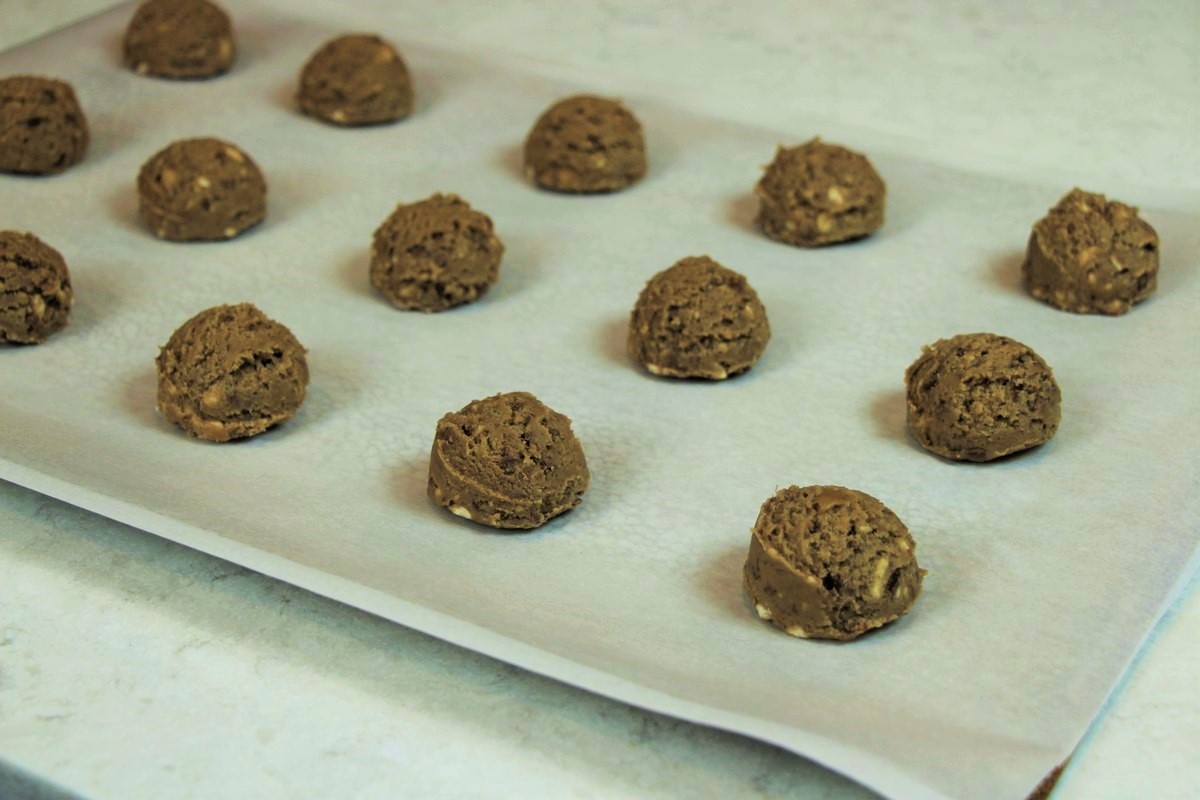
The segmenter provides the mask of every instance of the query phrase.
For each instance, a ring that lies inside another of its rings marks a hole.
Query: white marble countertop
[[[633,709],[521,671],[9,484],[0,483],[0,798],[79,796],[91,798],[498,797],[868,797],[867,791],[804,760],[772,747]],[[700,104],[786,129],[789,114],[820,114],[843,126],[886,130],[948,157],[981,163],[989,159],[1114,193],[1126,185],[1200,190],[1195,134],[1200,124],[1200,4],[1187,0],[1131,8],[1105,2],[961,3],[937,0],[825,4],[684,2],[650,4],[627,0],[568,5],[506,0],[488,3],[412,4],[408,13],[420,30],[595,70],[642,71],[704,90]],[[1072,760],[1055,798],[1200,797],[1200,680],[1200,598],[1195,581],[1162,623]],[[0,0],[0,49],[109,6],[108,0]],[[799,90],[779,97],[780,77],[795,69],[813,75]]]

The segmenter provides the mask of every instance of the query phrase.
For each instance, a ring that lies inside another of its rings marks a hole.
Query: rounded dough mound
[[[212,138],[200,138],[174,142],[147,161],[140,170],[137,181],[139,210],[145,224],[160,238],[175,241],[229,240],[265,219],[267,187],[261,170],[249,156],[233,144]]]
[[[68,268],[61,254],[32,234],[0,230],[0,342],[31,344],[39,343],[66,326],[73,301],[73,292]]]
[[[756,223],[768,237],[789,244],[806,247],[829,245],[865,237],[881,227],[884,221],[886,186],[869,160],[862,154],[815,139],[792,148],[780,147],[754,190],[761,201]]]
[[[438,422],[431,455],[428,494],[435,503],[466,519],[500,529],[533,529],[578,505],[589,484],[589,474],[582,447],[573,432],[568,418],[544,405],[530,393],[513,392],[473,401],[459,411],[447,414]]]
[[[541,115],[528,135],[524,147],[524,162],[527,175],[540,187],[566,193],[599,193],[617,191],[628,187],[643,177],[647,169],[645,146],[641,125],[634,115],[615,100],[584,95],[567,98],[556,103]]]
[[[226,12],[209,0],[149,0],[137,8],[129,23],[125,34],[123,48],[124,63],[130,69],[140,74],[173,79],[202,79],[216,76],[229,70],[237,56],[232,24]]]
[[[1136,208],[1076,188],[1072,190],[1034,226],[1022,267],[1024,281],[1032,296],[1058,309],[1079,313],[1124,314],[1155,291],[1159,264],[1159,241],[1156,231],[1138,216]]]
[[[918,566],[915,554],[916,545],[903,522],[876,498],[861,492],[836,486],[789,487],[781,490],[763,504],[754,527],[743,575],[744,585],[759,616],[796,637],[848,640],[887,624],[906,614],[920,595],[925,571]]]
[[[253,304],[211,307],[188,320],[172,335],[157,357],[158,407],[164,418],[199,438],[220,442],[254,436],[293,417],[305,399],[309,375],[304,349],[287,327],[270,319]]]
[[[940,340],[927,347],[906,372],[907,426],[914,437],[924,448],[949,459],[983,462],[1043,444],[1055,435],[1061,418],[1061,394],[1050,367],[1038,354],[1020,342],[990,333],[973,333]]]
[[[371,125],[399,120],[411,112],[413,105],[413,91],[409,71],[394,47],[376,35],[345,35],[329,41],[316,51],[302,69],[297,97],[298,105],[304,113],[330,123],[345,126]]]
[[[398,309],[438,312],[478,300],[497,280],[504,247],[494,231],[492,220],[456,195],[436,194],[425,200],[411,204],[400,204],[374,233],[370,269],[370,282]]]
[[[721,380],[748,370],[761,356],[770,338],[770,329],[764,306],[744,276],[726,268],[707,256],[684,258],[668,269],[655,275],[642,290],[632,311],[627,346],[631,357],[653,374],[670,377]]]
[[[62,172],[83,159],[89,144],[89,132],[86,118],[70,84],[53,79],[30,76],[14,76],[0,80],[0,172],[27,174],[50,174]]]

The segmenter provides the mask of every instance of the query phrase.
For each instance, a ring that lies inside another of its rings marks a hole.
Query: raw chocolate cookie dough
[[[1033,228],[1022,269],[1025,284],[1034,297],[1060,309],[1078,313],[1123,314],[1155,291],[1158,268],[1158,237],[1154,229],[1138,216],[1137,209],[1076,188],[1071,191]]]
[[[990,333],[974,333],[941,340],[927,347],[906,372],[907,426],[916,440],[928,450],[950,459],[983,462],[1043,444],[1055,435],[1060,419],[1061,393],[1050,368],[1040,356],[1020,342]]]
[[[744,276],[726,268],[706,256],[684,258],[668,269],[655,275],[644,287],[632,311],[627,344],[631,357],[653,374],[670,377],[721,380],[748,370],[761,356],[770,337],[770,330],[764,306]]]
[[[346,35],[327,42],[306,63],[301,73],[297,100],[302,112],[333,124],[348,126],[368,125],[393,121],[407,116],[413,108],[413,91],[410,76],[405,64],[395,49],[379,37],[370,35]]]
[[[915,555],[916,545],[902,521],[876,498],[861,492],[836,486],[789,487],[781,490],[763,504],[754,527],[743,575],[745,587],[758,615],[795,637],[848,640],[887,624],[907,613],[920,594],[925,571],[918,566]]]
[[[163,416],[196,437],[218,442],[254,436],[293,417],[305,398],[309,376],[304,349],[287,327],[270,319],[252,304],[211,307],[186,322],[174,333],[157,358],[158,407]]]
[[[89,144],[89,133],[85,116],[70,85],[53,79],[28,76],[15,76],[0,80],[0,172],[39,174],[59,173],[82,160]]]
[[[617,101],[593,96],[579,95],[559,101],[541,115],[528,135],[524,147],[525,172],[538,186],[555,191],[571,193],[602,193],[624,189],[643,177],[647,169],[645,149],[641,125],[635,117]]]
[[[123,49],[125,66],[140,74],[176,79],[200,79],[212,77],[227,71],[232,66],[236,53],[232,24],[228,16],[221,8],[207,0],[150,0],[138,7],[128,25],[125,35]]]
[[[549,408],[528,392],[513,392],[471,402],[460,411],[446,414],[438,423],[431,455],[428,494],[431,499],[457,516],[500,529],[533,529],[578,505],[589,484],[589,474],[582,448],[572,431],[569,419]]]
[[[398,309],[438,312],[475,301],[497,281],[504,247],[495,234],[492,220],[456,195],[437,194],[417,203],[399,205],[374,233],[370,269],[371,283]]]
[[[201,138],[174,142],[147,161],[141,169],[137,181],[140,214],[147,226],[161,238],[176,241],[222,240],[232,238],[265,219],[267,189],[263,175],[253,160],[235,145],[212,138]]]
[[[868,159],[859,153],[815,139],[793,148],[780,147],[754,190],[761,200],[757,223],[768,237],[789,244],[806,247],[829,245],[865,237],[883,225],[886,189],[884,183]]]
[[[0,342],[36,344],[66,326],[73,301],[73,295],[68,268],[61,254],[32,234],[0,230]]]

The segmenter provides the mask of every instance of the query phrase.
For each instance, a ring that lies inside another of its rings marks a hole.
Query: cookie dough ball
[[[822,246],[858,239],[869,235],[883,225],[886,190],[884,182],[865,155],[815,139],[793,148],[780,147],[755,189],[760,201],[757,223],[768,237],[788,244],[805,247]]]
[[[525,173],[541,188],[568,193],[599,193],[617,191],[628,187],[643,177],[647,169],[644,139],[640,122],[616,100],[584,95],[579,95],[559,101],[542,114],[528,135],[524,148]]]
[[[438,312],[478,300],[497,280],[504,247],[494,231],[492,220],[456,195],[437,194],[417,203],[399,205],[375,232],[370,267],[370,282],[398,309]]]
[[[370,125],[398,120],[408,115],[413,107],[413,88],[407,67],[395,49],[380,37],[369,35],[346,35],[330,41],[321,47],[306,63],[301,73],[297,101],[302,111],[311,116],[337,125],[350,126]]]
[[[160,238],[175,241],[229,240],[262,221],[266,214],[266,185],[262,172],[252,159],[235,145],[213,138],[200,138],[174,142],[147,161],[140,170],[137,182],[140,215],[146,225]]]
[[[431,455],[428,494],[433,501],[458,516],[498,529],[533,529],[578,505],[589,484],[589,473],[582,448],[567,417],[551,409],[527,392],[512,392],[473,401],[458,412],[447,413],[438,423]]]
[[[157,356],[158,407],[164,418],[199,438],[220,442],[254,436],[293,417],[305,399],[309,375],[304,349],[287,327],[271,319],[252,304],[222,305],[201,312],[178,328]]]
[[[73,301],[73,293],[68,268],[61,254],[32,234],[0,230],[0,342],[31,344],[39,343],[66,326]]]
[[[759,616],[795,637],[849,640],[894,621],[908,612],[919,596],[926,571],[917,566],[915,543],[903,522],[876,498],[858,491],[836,486],[789,487],[781,490],[763,504],[754,527],[743,575],[745,588]]]
[[[224,10],[208,0],[148,0],[136,10],[127,27],[123,48],[125,65],[139,74],[175,79],[204,79],[226,72],[233,64],[236,52],[232,23]]]
[[[1034,225],[1022,270],[1025,283],[1032,296],[1062,310],[1079,313],[1122,314],[1154,292],[1158,273],[1159,241],[1156,231],[1138,216],[1136,208],[1076,188],[1072,190],[1042,219]]]
[[[907,425],[914,438],[925,448],[948,459],[984,462],[1037,446],[1054,437],[1061,417],[1061,394],[1050,367],[1038,354],[1020,342],[990,333],[973,333],[940,340],[926,348],[906,372]]]
[[[748,370],[761,356],[770,337],[770,330],[764,306],[744,276],[724,267],[707,256],[684,258],[670,268],[655,275],[644,287],[632,311],[626,348],[632,358],[653,374],[668,377],[722,380]]]
[[[29,174],[50,174],[62,172],[83,159],[89,143],[89,133],[86,118],[70,85],[53,79],[28,76],[15,76],[0,80],[0,171]]]

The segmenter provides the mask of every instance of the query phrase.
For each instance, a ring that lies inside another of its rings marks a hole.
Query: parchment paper
[[[1163,237],[1160,292],[1121,320],[1063,314],[1021,292],[1016,272],[1029,227],[1070,186],[1029,184],[905,155],[904,144],[864,133],[845,143],[868,151],[889,184],[888,224],[874,239],[810,253],[770,242],[753,230],[750,189],[775,146],[829,131],[812,119],[780,132],[694,115],[646,85],[587,82],[565,70],[465,51],[386,28],[386,12],[339,3],[241,2],[236,10],[244,57],[231,75],[206,83],[143,80],[119,68],[115,54],[127,7],[0,57],[0,73],[52,73],[75,83],[93,126],[94,148],[84,164],[55,179],[0,178],[1,226],[34,231],[65,253],[79,300],[68,329],[43,346],[0,351],[0,476],[496,657],[637,705],[776,742],[897,798],[1022,797],[1073,748],[1179,583],[1194,569],[1197,539],[1197,197],[1131,190],[1121,199],[1138,204]],[[910,525],[929,580],[910,617],[848,646],[790,639],[755,619],[742,593],[739,573],[758,506],[780,485],[836,482],[876,494]],[[497,535],[433,508],[424,497],[427,457],[436,418],[478,396],[525,388],[574,419],[594,476],[582,507],[531,535]],[[175,327],[202,307],[248,299],[291,327],[310,351],[311,395],[294,422],[245,444],[199,444],[166,425],[155,414],[153,358]],[[928,341],[978,329],[1004,333],[1033,346],[1054,368],[1064,394],[1063,426],[1053,443],[1020,457],[984,466],[946,463],[918,449],[903,430],[903,371]],[[642,375],[623,355],[627,314],[644,280],[684,255],[706,253],[747,275],[766,303],[775,338],[750,374],[721,384],[679,383]],[[493,217],[507,248],[500,282],[480,304],[432,317],[395,311],[369,289],[366,270],[370,233],[395,205],[437,191],[456,191]],[[156,241],[136,221],[133,181],[140,163],[173,138],[214,134],[239,143],[262,165],[271,188],[269,219],[257,232],[226,244],[182,245]],[[535,192],[520,179],[519,145],[533,119],[552,99],[581,89],[623,95],[646,124],[652,169],[642,186],[620,195],[577,198]],[[397,40],[415,75],[420,101],[414,117],[396,126],[344,132],[295,115],[290,103],[296,69],[326,37],[351,29],[379,30]]]

